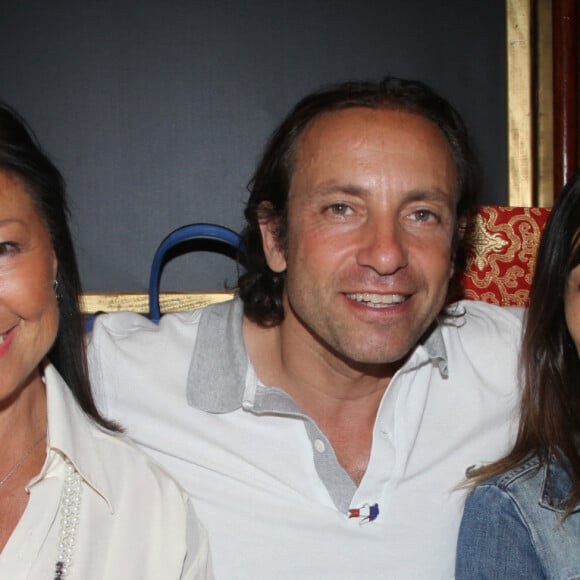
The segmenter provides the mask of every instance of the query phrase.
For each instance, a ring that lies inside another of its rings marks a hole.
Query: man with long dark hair
[[[452,106],[423,83],[387,77],[380,83],[346,83],[312,94],[299,103],[273,134],[251,182],[243,240],[248,263],[234,301],[192,313],[165,316],[158,327],[133,314],[106,316],[96,324],[92,352],[97,396],[108,416],[123,422],[129,434],[159,459],[191,493],[210,535],[217,577],[235,579],[452,578],[456,538],[464,492],[456,489],[470,464],[497,459],[509,444],[509,417],[514,405],[515,363],[520,324],[515,314],[483,304],[459,303],[449,307],[450,282],[462,263],[460,226],[476,205],[480,172],[464,123]]]

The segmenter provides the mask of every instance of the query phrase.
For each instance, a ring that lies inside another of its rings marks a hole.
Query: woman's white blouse
[[[207,537],[185,493],[155,462],[133,446],[125,436],[110,433],[98,426],[83,413],[57,371],[50,365],[46,370],[48,420],[47,457],[41,473],[28,484],[29,502],[22,517],[0,556],[0,578],[14,580],[51,580],[59,577],[56,571],[62,530],[62,499],[68,465],[72,464],[81,478],[78,523],[75,530],[66,532],[74,539],[66,580],[131,580],[212,579]]]

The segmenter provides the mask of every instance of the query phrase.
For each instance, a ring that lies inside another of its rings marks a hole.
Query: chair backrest
[[[533,208],[490,206],[482,206],[466,232],[469,241],[467,268],[462,281],[465,297],[474,300],[480,300],[504,306],[527,306],[536,260],[536,254],[541,236],[550,212],[548,208]]]
[[[234,257],[242,252],[240,236],[231,230],[222,226],[204,223],[198,223],[180,227],[169,234],[161,243],[155,252],[150,273],[149,288],[149,318],[155,322],[160,321],[161,313],[159,291],[159,286],[162,269],[170,251],[184,242],[199,239],[207,239],[217,241],[226,245],[234,250]]]
[[[466,231],[468,237],[467,268],[461,279],[465,299],[481,300],[505,306],[517,305],[526,307],[534,270],[537,247],[550,210],[543,208],[481,206],[472,223],[468,224]],[[159,293],[159,277],[168,252],[180,243],[196,238],[216,239],[243,253],[238,235],[224,227],[211,224],[190,224],[174,231],[163,240],[156,251],[151,269],[149,294],[84,294],[83,299],[83,311],[87,313],[129,310],[145,313],[149,312],[152,319],[157,321],[162,313],[188,310],[231,298],[232,292],[203,292],[191,293],[183,292]]]

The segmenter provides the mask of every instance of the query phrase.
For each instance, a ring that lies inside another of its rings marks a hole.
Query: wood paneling
[[[554,189],[557,194],[578,167],[578,101],[577,86],[578,82],[577,21],[577,0],[553,0],[553,96],[554,118]]]

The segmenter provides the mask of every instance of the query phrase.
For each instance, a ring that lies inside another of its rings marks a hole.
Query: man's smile
[[[356,302],[372,308],[385,308],[394,305],[402,304],[407,298],[407,296],[399,294],[389,294],[367,293],[346,293],[346,297]]]

